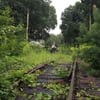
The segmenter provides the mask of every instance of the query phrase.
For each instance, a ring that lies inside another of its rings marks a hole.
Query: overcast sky
[[[61,32],[59,28],[60,23],[61,25],[61,19],[60,21],[61,15],[61,14],[64,10],[66,8],[70,6],[70,5],[74,5],[75,3],[76,2],[81,0],[50,0],[52,1],[51,5],[53,5],[55,7],[57,15],[57,19],[58,23],[57,21],[58,24],[56,28],[54,29],[56,30],[50,31],[50,33],[59,34]]]

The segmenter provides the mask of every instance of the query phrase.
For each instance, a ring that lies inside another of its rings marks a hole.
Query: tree
[[[88,32],[83,39],[84,43],[88,45],[88,48],[85,48],[83,52],[83,55],[82,56],[85,61],[89,63],[90,63],[91,67],[97,70],[100,69],[100,59],[99,54],[100,56],[100,16],[99,18],[100,14],[100,9],[96,8],[94,11],[94,22],[91,26],[91,30],[88,31]]]
[[[21,25],[16,26],[12,25],[14,24],[14,18],[10,16],[11,10],[9,7],[5,7],[1,9],[0,12],[0,57],[4,57],[12,55],[15,56],[13,55],[18,55],[23,52],[22,51],[23,46],[22,41],[23,41],[25,36],[24,35],[24,31],[25,33],[23,26]],[[20,41],[20,45],[19,43]]]
[[[82,13],[81,15],[82,12],[81,3],[78,2],[78,4],[77,2],[75,6],[70,6],[63,11],[65,12],[63,12],[61,17],[62,23],[60,27],[62,31],[62,33],[64,37],[64,42],[71,45],[76,44],[77,40],[76,42],[76,37],[78,37],[79,33],[79,22],[82,21]]]
[[[81,0],[83,4],[84,17],[86,25],[88,28],[88,30],[91,30],[91,26],[94,22],[93,13],[93,6],[96,5],[99,9],[100,5],[100,0]]]
[[[5,8],[0,10],[0,27],[4,26],[5,25],[11,25],[14,21],[12,17],[10,17],[10,15],[11,9],[8,7]]]
[[[53,43],[54,42],[58,45],[63,44],[63,35],[61,34],[57,35],[57,36],[53,34],[50,34],[49,38],[46,40],[46,44],[45,45],[47,46],[51,46]]]
[[[20,23],[24,24],[24,27],[26,27],[26,21],[27,9],[29,9],[29,27],[28,29],[30,30],[28,30],[30,34],[29,35],[28,33],[29,37],[34,39],[34,37],[37,37],[35,35],[42,38],[44,33],[46,33],[47,34],[49,29],[55,28],[56,23],[57,25],[56,15],[54,7],[50,6],[50,3],[52,3],[48,0],[16,0],[18,1],[12,0],[1,0],[1,4],[2,2],[3,7],[8,6],[11,8],[11,16],[13,16],[15,20],[15,25],[18,25]],[[50,15],[52,14],[55,16]],[[44,32],[45,31],[47,32]]]
[[[53,29],[56,27],[57,21],[56,11],[54,7],[52,6],[50,6],[49,11],[48,23],[46,24],[48,25],[47,28],[48,30]]]

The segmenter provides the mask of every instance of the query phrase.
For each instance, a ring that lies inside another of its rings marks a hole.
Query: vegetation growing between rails
[[[15,95],[17,92],[17,90],[13,88],[13,84],[16,85],[18,84],[16,83],[18,80],[22,80],[23,81],[28,82],[29,85],[32,85],[32,82],[36,80],[32,80],[34,79],[34,76],[32,75],[25,75],[23,74],[27,72],[27,71],[40,64],[52,62],[50,61],[53,61],[57,63],[65,63],[67,60],[67,62],[71,62],[72,60],[72,56],[68,54],[67,55],[67,51],[65,48],[65,52],[63,48],[63,52],[60,50],[58,50],[60,51],[52,54],[48,51],[47,51],[43,48],[35,46],[36,45],[31,46],[28,44],[26,45],[25,46],[23,50],[23,54],[20,54],[22,55],[15,57],[17,56],[7,56],[3,59],[2,59],[0,64],[0,68],[2,68],[2,70],[0,70],[0,88],[1,86],[0,94],[0,98],[2,99],[6,99],[6,96],[8,100],[10,100],[12,96],[13,100],[15,96]],[[35,85],[34,83],[33,86]]]
[[[77,45],[78,48],[75,48],[73,51],[79,55],[77,56],[81,58],[80,59],[85,61],[85,62],[89,64],[90,67],[88,68],[92,71],[89,73],[93,74],[97,72],[99,74],[94,76],[100,76],[100,72],[97,71],[100,70],[100,56],[99,58],[100,52],[100,1],[98,0],[81,0],[81,2],[77,2],[74,6],[70,6],[64,10],[64,11],[61,16],[62,23],[60,27],[64,38],[64,43],[66,43],[68,45]]]
[[[67,93],[69,89],[69,86],[68,85],[64,85],[55,83],[56,84],[52,83],[54,84],[49,83],[49,84],[42,83],[41,86],[42,87],[46,88],[48,90],[53,92],[53,94],[47,94],[49,93],[45,94],[40,92],[41,93],[34,93],[29,95],[25,94],[21,94],[19,93],[20,96],[24,97],[28,97],[28,99],[36,98],[34,99],[39,100],[49,100],[54,99],[52,100],[59,99],[64,99],[69,95]],[[38,84],[37,87],[39,86]],[[59,92],[58,90],[59,88]],[[36,86],[35,87],[36,89]],[[65,87],[66,87],[66,88],[65,89]],[[23,90],[22,89],[22,91],[23,91]]]
[[[99,100],[99,96],[94,96],[94,95],[91,95],[87,93],[85,90],[81,90],[80,92],[77,93],[77,98],[78,100],[82,100],[84,98],[84,95],[86,97],[85,99],[88,100],[94,99],[94,100]],[[83,96],[83,97],[82,96]]]
[[[48,84],[46,83],[41,82],[43,83],[37,83],[36,79],[39,74],[41,74],[41,71],[39,70],[37,71],[31,75],[26,74],[26,76],[24,76],[21,80],[22,83],[23,85],[21,88],[20,86],[20,91],[16,93],[18,95],[25,98],[26,97],[27,98],[28,96],[28,100],[30,98],[31,99],[35,98],[37,100],[43,100],[41,99],[45,100],[49,100],[54,99],[52,100],[59,99],[64,99],[68,96],[68,92],[70,87],[69,84],[64,83],[60,84],[62,83],[56,83],[56,81],[52,80],[48,81]],[[38,89],[42,87],[43,88],[47,90],[49,92],[45,93],[39,92],[40,93],[35,93],[33,92],[32,94],[28,94],[24,93],[24,88],[23,87],[25,85],[26,87],[26,84],[29,88],[33,89],[38,88]],[[25,83],[23,84],[23,81]],[[49,93],[50,91],[50,95]]]
[[[58,68],[54,67],[56,68],[52,71],[53,74],[59,76],[63,78],[67,77],[68,73],[68,68],[67,67],[65,68],[61,68],[63,67]]]
[[[51,1],[49,0],[32,0],[24,2],[24,0],[16,0],[18,1],[10,0],[12,1],[6,0],[0,0],[0,100],[13,100],[15,99],[15,95],[18,91],[17,90],[13,88],[13,84],[17,84],[18,83],[14,83],[19,80],[19,79],[27,81],[30,83],[32,82],[31,78],[35,76],[28,75],[24,75],[28,70],[34,67],[39,64],[45,63],[49,63],[51,61],[58,63],[72,62],[72,60],[76,57],[77,57],[84,61],[90,67],[80,67],[83,69],[88,71],[92,75],[100,77],[100,56],[99,58],[100,52],[100,0],[94,0],[90,1],[86,0],[80,0],[82,1],[77,3],[73,6],[70,6],[64,10],[61,17],[62,23],[60,27],[61,27],[62,35],[58,35],[57,37],[49,34],[49,29],[54,29],[57,23],[56,15],[56,11],[54,7],[50,5]],[[39,40],[41,39],[45,41],[45,48],[41,48],[41,46],[34,45],[30,45],[26,39],[26,34],[25,30],[26,26],[26,15],[28,14],[28,10],[26,11],[27,6],[28,7],[30,16],[29,25],[29,33],[28,35],[29,41],[33,39],[35,40]],[[50,54],[50,48],[49,48],[54,41],[59,44],[58,45],[59,52],[54,53]]]

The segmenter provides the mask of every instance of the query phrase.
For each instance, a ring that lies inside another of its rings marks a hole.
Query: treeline
[[[81,56],[80,57],[90,64],[91,67],[97,71],[93,73],[98,73],[100,75],[100,71],[98,72],[98,70],[100,70],[100,40],[100,0],[81,0],[81,2],[77,2],[74,6],[70,6],[64,10],[61,17],[62,23],[60,27],[64,38],[64,43],[68,45],[71,45],[79,47],[81,53],[79,54],[79,52],[77,53]]]
[[[42,63],[44,59],[42,57],[39,61],[40,56],[44,54],[41,54],[42,49],[38,47],[33,45],[31,46],[29,45],[29,41],[32,40],[40,40],[40,39],[44,40],[48,39],[49,35],[49,31],[50,29],[54,29],[57,23],[56,15],[56,11],[54,7],[52,6],[51,5],[51,1],[49,0],[0,0],[0,100],[15,100],[16,96],[19,92],[18,89],[14,88],[18,86],[18,83],[16,84],[17,81],[22,80],[30,83],[30,80],[33,84],[33,76],[29,75],[24,75],[27,71],[28,70],[34,68],[32,67],[37,65],[35,64],[39,64]]]
[[[17,55],[22,53],[22,49],[24,45],[26,40],[28,39],[28,41],[33,40],[33,39],[36,40],[42,39],[44,40],[48,39],[49,35],[49,31],[50,29],[54,29],[57,23],[56,15],[56,11],[54,7],[52,6],[51,5],[51,1],[49,0],[1,0],[0,3],[0,53],[1,57],[11,55]]]

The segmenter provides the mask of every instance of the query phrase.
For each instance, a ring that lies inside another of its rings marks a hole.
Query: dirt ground
[[[75,92],[74,90],[75,93],[74,100],[100,100],[100,78],[98,78],[91,76],[85,72],[80,70],[79,68],[77,72],[76,80],[75,83],[76,81]]]

